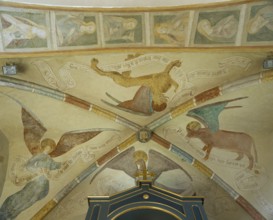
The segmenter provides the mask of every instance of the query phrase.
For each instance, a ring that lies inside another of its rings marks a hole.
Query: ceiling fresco
[[[273,6],[271,1],[239,1],[235,2],[173,8],[137,9],[88,9],[58,8],[5,3],[0,9],[0,66],[17,66],[17,75],[0,74],[0,219],[69,219],[84,219],[88,208],[87,195],[109,196],[135,186],[136,180],[141,178],[143,167],[147,167],[156,186],[183,196],[199,195],[205,198],[204,206],[209,220],[252,219],[273,219],[272,157],[273,153],[273,98],[273,71],[263,67],[264,60],[273,57]]]

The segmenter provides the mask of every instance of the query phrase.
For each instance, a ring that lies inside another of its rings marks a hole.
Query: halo
[[[49,138],[46,138],[42,140],[41,145],[41,149],[43,152],[48,145],[50,147],[50,151],[47,153],[50,153],[55,150],[56,146],[56,145],[55,141]]]
[[[186,127],[189,131],[190,130],[196,131],[200,129],[201,128],[201,124],[198,122],[196,121],[192,121],[188,123]]]

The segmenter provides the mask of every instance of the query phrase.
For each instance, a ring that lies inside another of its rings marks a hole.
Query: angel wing
[[[187,116],[193,117],[194,118],[201,122],[204,126],[208,128],[212,131],[215,132],[219,130],[219,121],[218,117],[221,112],[225,109],[232,108],[237,108],[242,106],[236,106],[226,107],[226,105],[230,102],[246,98],[248,97],[240,97],[234,99],[222,101],[206,105],[188,111]]]
[[[111,130],[113,131],[115,129],[87,129],[89,130],[72,131],[64,133],[60,139],[54,151],[52,151],[49,155],[52,157],[56,157],[61,155],[67,152],[73,148],[77,145],[84,143],[88,141],[93,138],[99,134],[103,131],[107,130]]]
[[[41,152],[40,143],[41,139],[47,130],[38,119],[37,119],[32,115],[24,108],[22,107],[21,113],[22,121],[24,128],[24,139],[25,143],[29,150],[32,155],[36,154],[40,152]]]

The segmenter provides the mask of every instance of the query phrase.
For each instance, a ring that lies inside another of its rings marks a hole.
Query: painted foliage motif
[[[85,46],[96,45],[98,44],[97,29],[97,22],[96,17],[95,15],[79,14],[66,14],[56,13],[55,16],[57,45],[58,47],[73,46]]]
[[[247,41],[250,42],[258,42],[269,41],[273,41],[273,4],[268,4],[270,5],[255,5],[251,7],[249,20],[247,24]]]
[[[218,11],[204,12],[200,12],[197,20],[196,31],[194,39],[194,44],[235,44],[236,37],[238,30],[240,12],[238,9],[233,11]]]
[[[44,48],[48,47],[48,38],[49,34],[48,27],[49,27],[47,14],[43,13],[25,12],[9,12],[1,11],[1,17],[2,35],[4,48],[8,49],[19,48]]]
[[[120,45],[125,44],[139,43],[143,43],[144,38],[143,19],[143,15],[127,15],[114,14],[110,15],[103,15],[103,32],[104,42],[107,44],[116,44]]]
[[[152,40],[153,44],[164,45],[172,45],[185,46],[185,43],[187,36],[189,20],[189,12],[180,12],[182,13],[158,14],[152,15],[152,19],[153,29],[152,34],[153,38]]]

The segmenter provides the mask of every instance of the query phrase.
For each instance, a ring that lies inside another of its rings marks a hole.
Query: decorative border
[[[229,3],[209,6],[195,7],[168,8],[164,10],[142,9],[128,9],[102,10],[91,9],[82,11],[74,9],[61,10],[58,8],[54,10],[37,9],[9,7],[1,7],[0,12],[0,52],[11,53],[45,52],[93,50],[102,50],[118,48],[131,48],[148,49],[152,48],[181,49],[208,48],[240,48],[267,47],[273,45],[271,25],[265,25],[260,28],[254,28],[257,33],[250,33],[249,28],[258,15],[261,15],[272,8],[273,4],[268,1],[259,2],[255,1],[241,1],[236,4]],[[20,25],[26,27],[24,30],[20,29]],[[46,45],[40,44],[46,41]],[[259,37],[261,32],[263,37]],[[9,45],[7,42],[13,42]],[[249,4],[242,4],[250,2]]]

